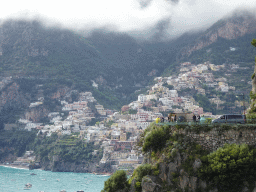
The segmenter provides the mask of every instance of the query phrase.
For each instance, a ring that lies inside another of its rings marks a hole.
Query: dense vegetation
[[[57,155],[60,161],[69,162],[97,162],[101,159],[103,154],[102,150],[99,150],[99,146],[95,145],[92,143],[87,143],[83,140],[78,138],[78,134],[67,135],[59,136],[55,133],[54,133],[49,137],[44,136],[43,138],[37,137],[35,140],[33,149],[42,162],[47,162],[51,160],[52,160],[53,156]],[[97,149],[100,152],[96,155],[92,155],[92,152]]]
[[[78,134],[59,136],[54,132],[50,137],[40,135],[36,136],[37,132],[31,131],[6,131],[2,130],[0,133],[0,145],[2,149],[0,152],[0,161],[4,161],[8,155],[14,155],[19,157],[23,155],[26,150],[32,150],[34,151],[38,161],[41,161],[41,163],[48,163],[53,160],[53,156],[58,156],[60,162],[84,162],[88,163],[93,162],[99,162],[103,155],[102,149],[100,149],[99,145],[94,145],[94,143],[87,143],[82,139],[78,137]],[[96,155],[91,154],[94,150],[98,150]]]
[[[1,148],[0,153],[0,161],[4,161],[7,156],[12,155],[18,156],[22,156],[25,152],[25,151],[30,149],[33,145],[31,144],[33,144],[36,137],[36,133],[35,132],[23,131],[7,131],[1,130],[0,133],[0,144]]]
[[[202,158],[203,165],[199,172],[200,177],[205,179],[213,184],[217,187],[219,191],[227,191],[234,192],[241,191],[243,187],[245,180],[253,190],[256,177],[256,174],[254,168],[256,164],[256,149],[245,144],[240,145],[234,144],[225,144],[225,146],[210,154]]]

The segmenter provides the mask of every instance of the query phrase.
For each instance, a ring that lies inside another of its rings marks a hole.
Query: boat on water
[[[31,173],[30,175],[37,175],[35,173]]]
[[[28,183],[26,184],[25,185],[24,190],[30,190],[32,188],[32,184]]]
[[[66,190],[62,190],[59,192],[66,192]]]

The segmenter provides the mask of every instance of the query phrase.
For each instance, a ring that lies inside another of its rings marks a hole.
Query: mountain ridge
[[[198,50],[200,50],[214,43],[220,38],[226,39],[229,40],[236,39],[240,37],[242,37],[247,34],[251,34],[255,32],[256,32],[256,17],[252,14],[248,12],[244,12],[241,14],[237,15],[235,14],[228,18],[222,19],[217,22],[214,24],[195,40],[192,44],[185,47],[180,51],[179,55],[179,59],[183,59],[184,57],[188,57],[194,52]]]

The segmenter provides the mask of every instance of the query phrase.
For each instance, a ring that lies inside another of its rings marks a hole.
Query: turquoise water
[[[72,192],[80,190],[87,192],[99,192],[103,189],[104,185],[104,181],[105,181],[110,177],[85,173],[58,172],[54,172],[38,170],[16,169],[17,168],[4,167],[0,166],[0,192],[18,192],[23,191],[36,192],[40,191],[49,192],[58,192],[62,190],[66,190],[68,192]],[[32,184],[32,188],[28,190],[24,190],[25,184],[28,183]],[[31,173],[37,174],[32,176]]]

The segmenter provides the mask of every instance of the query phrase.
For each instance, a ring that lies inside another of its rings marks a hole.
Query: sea
[[[71,192],[76,192],[80,190],[86,192],[100,192],[104,187],[104,182],[110,177],[103,175],[97,175],[86,173],[59,172],[55,172],[39,170],[32,170],[16,168],[0,166],[0,192],[22,192],[26,191],[33,192],[58,192],[62,191]],[[27,184],[31,184],[32,186],[27,185],[28,187],[24,186]]]

